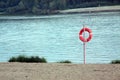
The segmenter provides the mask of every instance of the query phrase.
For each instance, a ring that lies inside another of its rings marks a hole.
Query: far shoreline
[[[58,10],[58,13],[61,14],[68,14],[81,13],[93,13],[106,12],[120,12],[120,5],[116,5],[118,6],[108,6],[96,7],[82,8],[71,9],[63,10]]]
[[[89,13],[94,13],[107,12],[120,12],[120,5],[117,5],[113,6],[105,6],[95,7],[81,8],[70,9],[62,10],[56,10],[54,13],[50,14],[33,14],[29,13],[25,14],[10,14],[0,13],[0,16],[44,16],[55,15],[68,14],[75,14],[82,13],[80,14]]]

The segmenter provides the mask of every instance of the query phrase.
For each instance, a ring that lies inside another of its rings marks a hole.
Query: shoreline
[[[54,15],[67,14],[81,13],[92,13],[105,12],[120,12],[120,5],[116,5],[114,6],[106,6],[96,7],[82,8],[69,9],[63,10],[56,10],[55,13],[51,14],[44,15],[34,14],[20,14],[22,15],[18,14],[11,14],[13,15],[9,14],[0,13],[0,16],[36,16],[34,15],[39,16],[45,16]]]
[[[70,9],[66,10],[58,10],[58,13],[61,14],[67,14],[80,13],[91,13],[104,12],[120,12],[120,5],[116,5],[118,6],[107,6],[97,7],[83,8]]]
[[[3,80],[120,80],[120,65],[118,64],[66,64],[60,63],[62,64],[56,63],[0,63],[0,79]]]

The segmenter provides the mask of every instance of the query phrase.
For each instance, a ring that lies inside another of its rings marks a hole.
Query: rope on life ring
[[[79,33],[79,39],[83,42],[89,42],[92,38],[92,33],[91,29],[90,29],[86,27],[85,27],[81,29]],[[89,33],[89,37],[88,38],[84,38],[82,34],[83,34],[84,31],[87,31]]]

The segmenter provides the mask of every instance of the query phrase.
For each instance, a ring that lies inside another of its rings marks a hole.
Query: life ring
[[[86,27],[85,27],[81,29],[79,33],[79,39],[83,42],[89,42],[92,38],[92,30]],[[89,33],[89,37],[85,39],[82,34],[83,34],[84,31],[87,31]]]

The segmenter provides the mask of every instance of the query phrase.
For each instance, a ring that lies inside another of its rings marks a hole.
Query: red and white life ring
[[[85,27],[81,29],[79,33],[79,39],[83,42],[89,42],[92,38],[92,33],[91,29],[90,29],[86,27]],[[87,31],[89,33],[89,37],[85,39],[82,34],[83,34],[84,31]]]

